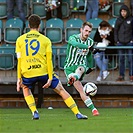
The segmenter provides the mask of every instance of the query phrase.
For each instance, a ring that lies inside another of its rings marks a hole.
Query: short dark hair
[[[39,16],[35,14],[32,14],[28,19],[30,28],[36,28],[37,29],[39,27],[41,20]]]
[[[112,26],[106,21],[104,20],[99,24],[100,28],[104,27],[108,27],[111,28]]]
[[[83,30],[85,26],[90,26],[88,27],[93,28],[93,25],[89,22],[84,22],[82,25]]]

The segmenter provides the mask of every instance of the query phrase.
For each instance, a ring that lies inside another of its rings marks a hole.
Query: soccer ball
[[[88,96],[90,96],[88,95],[92,96],[96,95],[98,87],[97,89],[97,87],[94,83],[90,82],[89,82],[85,84],[83,88],[84,93]]]

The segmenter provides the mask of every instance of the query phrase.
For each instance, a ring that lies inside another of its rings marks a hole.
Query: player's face
[[[86,25],[84,28],[81,28],[81,38],[82,40],[86,40],[89,36],[92,30],[92,28],[90,28],[90,27]]]

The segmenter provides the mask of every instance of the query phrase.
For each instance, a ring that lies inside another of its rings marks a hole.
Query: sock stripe
[[[69,108],[71,109],[77,106],[75,105],[77,104],[72,104]]]
[[[71,109],[74,114],[80,113],[79,112],[78,108],[75,102],[71,96],[69,97],[65,100],[64,101],[69,108]]]
[[[88,99],[84,101],[84,102],[88,108],[91,104],[93,104],[91,100],[92,99]]]
[[[25,99],[26,102],[32,113],[37,110],[36,107],[35,101],[33,95],[28,95],[30,96],[26,96]]]
[[[35,106],[35,103],[31,103],[30,105],[29,103],[29,107]]]
[[[86,106],[92,110],[95,108],[91,99],[88,97],[89,98],[84,101],[84,102]]]

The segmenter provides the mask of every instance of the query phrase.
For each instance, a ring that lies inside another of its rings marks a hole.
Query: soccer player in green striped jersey
[[[90,97],[85,95],[85,94],[83,91],[83,86],[81,82],[81,81],[86,73],[90,73],[88,72],[91,71],[93,58],[92,55],[92,50],[94,42],[89,36],[92,30],[92,24],[88,22],[84,22],[80,30],[80,34],[76,34],[69,37],[67,48],[67,55],[64,68],[65,74],[67,78],[68,82],[68,86],[69,86],[73,85],[79,93],[81,98],[84,102],[86,106],[92,110],[92,114],[95,116],[98,116],[99,114],[98,110],[95,107]]]

